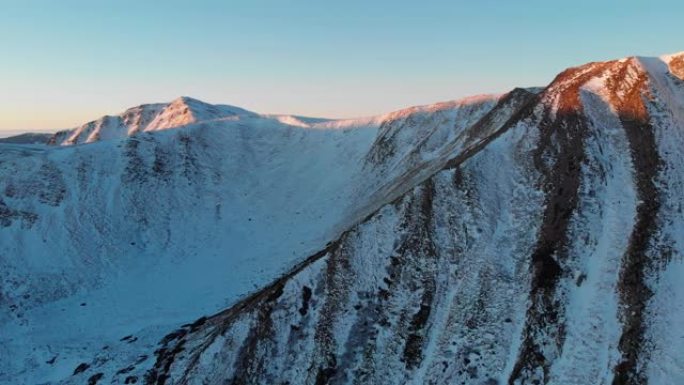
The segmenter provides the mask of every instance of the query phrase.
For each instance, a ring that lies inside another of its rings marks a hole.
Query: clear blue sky
[[[261,1],[257,0],[231,1],[146,1],[0,0],[0,130],[66,128],[146,102],[167,101],[184,94],[210,102],[233,104],[260,112],[300,114],[333,117],[349,117],[382,113],[411,105],[430,103],[479,93],[504,92],[515,86],[544,85],[565,67],[591,61],[634,55],[656,55],[684,50],[684,1],[495,1],[481,0],[457,1]]]

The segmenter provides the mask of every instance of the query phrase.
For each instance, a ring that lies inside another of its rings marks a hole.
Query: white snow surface
[[[279,276],[294,263],[321,249],[345,229],[382,204],[377,198],[401,194],[417,177],[410,172],[423,169],[422,164],[444,162],[467,143],[463,132],[493,107],[500,96],[486,96],[410,109],[377,117],[338,121],[286,116],[261,115],[230,106],[215,106],[184,97],[167,104],[143,105],[56,135],[54,147],[0,145],[0,212],[7,207],[6,225],[0,228],[0,383],[13,384],[55,383],[71,376],[76,366],[103,351],[115,351],[111,367],[151,351],[168,330],[224,308]],[[369,156],[386,129],[397,135],[382,142],[394,147],[393,153],[375,161]],[[119,341],[130,334],[133,341]]]

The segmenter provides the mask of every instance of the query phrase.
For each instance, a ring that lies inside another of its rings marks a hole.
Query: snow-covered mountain
[[[25,144],[46,144],[53,136],[53,134],[45,133],[33,133],[29,132],[0,138],[0,143]]]
[[[372,118],[341,121],[257,114],[230,106],[213,106],[189,98],[135,108],[56,135],[51,148],[0,143],[0,382],[11,384],[56,383],[249,384],[684,384],[684,260],[684,218],[681,213],[684,189],[684,53],[656,58],[631,58],[576,67],[561,73],[549,86],[412,108]]]
[[[67,145],[89,143],[101,140],[106,140],[122,138],[142,132],[156,131],[184,126],[200,122],[207,122],[221,120],[234,120],[243,117],[249,117],[257,115],[243,109],[226,105],[211,105],[189,97],[180,97],[169,103],[147,104],[131,108],[116,116],[105,116],[97,120],[85,124],[75,129],[62,131],[53,136],[50,140],[51,144]]]

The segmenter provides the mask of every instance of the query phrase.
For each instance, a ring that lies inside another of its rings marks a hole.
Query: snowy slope
[[[422,176],[414,171],[440,166],[452,155],[475,146],[480,138],[507,118],[503,116],[488,117],[493,122],[485,131],[472,124],[484,117],[498,102],[512,115],[520,100],[507,95],[474,98],[365,119],[336,121],[252,114],[233,107],[213,106],[183,97],[167,105],[133,108],[117,118],[129,125],[120,126],[103,124],[110,117],[56,136],[53,143],[74,144],[86,141],[88,145],[47,147],[0,144],[0,324],[0,382],[13,384],[54,382],[70,377],[78,365],[103,352],[113,355],[105,361],[112,368],[146,354],[146,364],[152,365],[151,349],[167,331],[199,316],[214,313],[278,277],[291,266],[338,237],[341,232],[385,203],[384,197],[400,195]],[[382,143],[392,143],[399,149],[383,159],[372,158],[387,129],[394,133]],[[133,334],[135,342],[119,340]],[[394,181],[403,180],[404,188]]]
[[[128,378],[152,383],[215,384],[368,384],[681,384],[684,380],[684,328],[681,322],[684,299],[682,230],[684,121],[684,82],[677,66],[684,54],[656,58],[632,58],[602,63],[592,63],[565,71],[538,95],[520,96],[521,105],[478,146],[454,154],[433,173],[341,234],[337,239],[258,292],[214,315],[169,331],[156,348],[154,366],[130,361],[119,375],[104,361],[112,356],[104,354],[93,356],[89,370],[68,380],[78,382],[102,372],[102,381],[118,383]],[[382,128],[368,157],[374,162],[397,154],[391,145],[378,148],[384,137],[402,137]],[[478,132],[501,109],[510,110],[501,102],[469,130]]]

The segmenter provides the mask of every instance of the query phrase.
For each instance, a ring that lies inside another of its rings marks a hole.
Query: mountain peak
[[[673,74],[681,79],[684,79],[684,51],[676,53],[662,56],[660,59],[666,62],[670,70]]]
[[[595,94],[609,103],[613,104],[617,110],[624,108],[631,110],[620,112],[634,114],[634,106],[642,106],[640,95],[663,81],[662,76],[673,76],[684,80],[684,52],[657,57],[631,56],[620,59],[600,62],[592,62],[564,70],[545,88],[542,97],[554,112],[577,112],[582,108],[581,95],[583,91]],[[640,113],[645,116],[645,109],[640,107]]]
[[[130,108],[118,115],[107,115],[71,130],[61,131],[54,135],[49,142],[53,144],[68,145],[86,143],[128,136],[145,131],[156,131],[174,128],[205,121],[211,121],[225,119],[238,119],[242,117],[252,117],[258,115],[242,108],[226,105],[213,105],[188,96],[181,96],[167,103],[160,103],[144,104]]]
[[[211,106],[211,104],[205,102],[198,99],[187,96],[179,96],[168,103],[168,106],[187,106],[188,108],[195,107],[207,106]]]
[[[251,116],[255,114],[238,107],[226,105],[216,105],[207,103],[197,99],[186,96],[180,96],[169,103],[148,126],[146,131],[154,131],[158,130],[178,127],[199,122],[231,118],[237,118],[243,116]]]
[[[663,58],[663,60],[670,60],[674,58],[684,58],[684,51],[679,51],[681,52],[677,52],[669,54],[662,55],[661,58]]]

